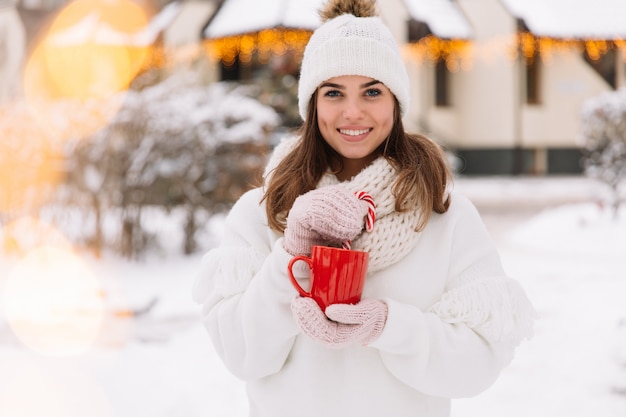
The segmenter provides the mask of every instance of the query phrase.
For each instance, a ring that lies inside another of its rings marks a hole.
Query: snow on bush
[[[106,102],[64,101],[33,103],[21,102],[0,108],[0,178],[0,186],[4,191],[0,197],[0,228],[23,215],[45,217],[71,238],[75,244],[87,246],[98,252],[107,247],[132,258],[155,246],[155,233],[145,226],[145,218],[157,208],[178,217],[184,238],[182,251],[189,254],[196,250],[196,240],[209,216],[227,209],[255,180],[261,171],[270,147],[270,136],[281,121],[276,111],[258,101],[254,87],[228,83],[203,83],[199,72],[177,71],[165,79],[150,86],[121,93]],[[82,231],[69,230],[67,212],[84,219]],[[11,244],[19,248],[18,241]]]
[[[101,227],[104,211],[120,213],[120,236],[115,248],[127,257],[143,253],[152,243],[153,238],[142,225],[142,214],[146,208],[157,206],[169,211],[183,209],[187,214],[181,226],[185,235],[183,252],[190,253],[196,251],[196,235],[209,214],[223,211],[248,188],[265,163],[265,156],[269,148],[269,134],[280,122],[278,114],[271,108],[262,104],[253,97],[254,88],[231,83],[202,84],[198,72],[178,71],[159,83],[137,91],[128,91],[121,109],[109,125],[86,140],[81,140],[71,146],[69,178],[66,194],[69,201],[90,207],[96,215],[96,229],[93,233],[92,242],[97,249],[107,245]]]
[[[608,92],[588,100],[584,103],[582,113],[582,137],[584,149],[583,161],[585,174],[601,181],[608,185],[611,191],[608,203],[617,215],[620,202],[620,190],[626,177],[626,87],[613,92]]]

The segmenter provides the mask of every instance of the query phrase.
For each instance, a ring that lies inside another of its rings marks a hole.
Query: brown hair
[[[405,132],[400,114],[399,102],[395,99],[393,127],[388,138],[377,150],[399,173],[393,187],[396,211],[401,212],[413,209],[420,209],[421,215],[415,229],[419,231],[426,225],[432,212],[443,213],[447,211],[450,203],[445,191],[451,177],[445,154],[440,146],[424,135]],[[317,122],[317,91],[312,95],[308,108],[307,118],[299,130],[300,142],[269,174],[269,179],[263,199],[266,203],[266,212],[270,228],[283,233],[285,226],[286,216],[297,197],[315,188],[318,182],[331,166],[341,166],[341,157],[326,142],[321,134]]]

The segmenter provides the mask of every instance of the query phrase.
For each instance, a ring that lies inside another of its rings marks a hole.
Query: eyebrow
[[[325,87],[340,89],[345,89],[346,87],[342,85],[328,82],[326,82],[322,84],[321,83],[320,88]],[[361,85],[360,88],[367,88],[377,84],[378,84],[382,83],[378,80],[375,80],[371,81]]]

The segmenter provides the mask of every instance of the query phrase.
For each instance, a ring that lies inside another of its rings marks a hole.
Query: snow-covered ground
[[[61,252],[47,255],[50,279],[72,275],[76,270],[93,277],[94,288],[82,283],[84,293],[96,297],[81,296],[82,321],[74,329],[87,329],[91,323],[102,323],[91,339],[82,340],[75,334],[71,345],[64,345],[51,333],[33,335],[33,330],[15,318],[28,313],[13,302],[20,293],[15,277],[28,267],[14,257],[0,255],[0,416],[5,417],[191,417],[246,416],[247,406],[243,384],[228,373],[214,353],[206,334],[197,321],[198,308],[190,300],[190,288],[201,256],[152,256],[142,262],[131,262],[107,255],[100,259],[88,257],[74,269],[53,266]],[[474,200],[500,249],[505,269],[524,286],[540,316],[533,339],[520,345],[515,359],[492,388],[477,397],[453,401],[453,417],[586,417],[590,416],[623,417],[626,412],[626,208],[617,221],[594,202],[600,194],[598,183],[580,178],[492,178],[457,180],[456,188]],[[59,309],[64,306],[47,303],[49,293],[43,293],[25,300]],[[213,222],[215,233],[219,233],[220,221]]]
[[[548,180],[532,179],[521,181],[495,179],[462,181],[459,186],[478,206],[500,249],[505,269],[525,287],[539,315],[534,339],[521,345],[514,361],[492,388],[476,398],[460,400],[453,403],[453,417],[503,416],[568,417],[599,416],[614,417],[626,415],[626,207],[621,209],[621,217],[616,221],[606,209],[602,209],[594,202],[601,193],[602,187],[592,181],[569,178]],[[510,200],[507,205],[498,195]]]

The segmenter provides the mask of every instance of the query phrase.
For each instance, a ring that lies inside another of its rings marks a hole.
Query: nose
[[[362,118],[364,114],[362,104],[358,99],[350,99],[345,101],[345,106],[343,110],[343,115],[345,119],[350,120],[354,120]]]

